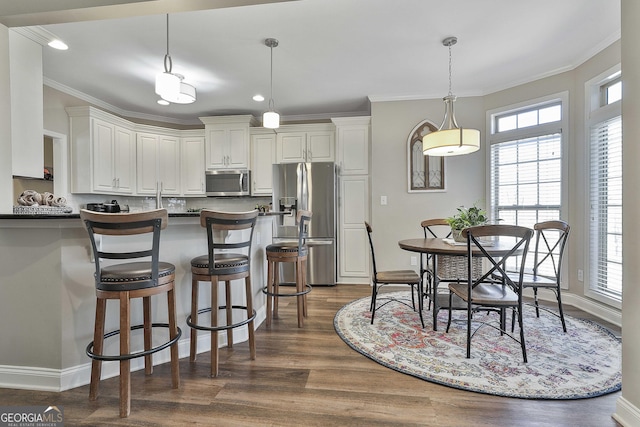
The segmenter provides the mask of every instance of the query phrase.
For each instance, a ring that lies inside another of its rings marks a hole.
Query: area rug
[[[531,399],[575,399],[590,398],[621,390],[621,342],[607,330],[592,322],[566,316],[567,333],[563,333],[559,319],[551,314],[542,312],[540,318],[535,318],[535,310],[528,306],[523,310],[528,364],[523,362],[520,345],[507,336],[500,336],[498,331],[490,327],[481,327],[472,339],[471,358],[466,359],[466,312],[454,311],[454,321],[449,332],[445,333],[448,311],[443,309],[438,315],[438,332],[433,332],[431,311],[424,311],[426,327],[421,329],[418,313],[403,304],[392,302],[376,312],[374,324],[370,325],[371,315],[369,311],[370,298],[366,297],[349,303],[339,310],[334,319],[334,327],[339,336],[352,348],[367,357],[389,368],[427,381],[465,390],[501,396]],[[498,315],[476,313],[473,320],[497,320]],[[396,298],[401,298],[407,292],[392,294]]]

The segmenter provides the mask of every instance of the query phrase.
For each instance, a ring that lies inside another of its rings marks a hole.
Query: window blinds
[[[590,285],[593,290],[607,294],[620,299],[622,291],[622,118],[618,116],[591,126],[590,174]]]

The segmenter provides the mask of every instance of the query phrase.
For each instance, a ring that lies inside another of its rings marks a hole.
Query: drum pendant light
[[[273,98],[273,48],[278,46],[279,43],[277,39],[273,38],[266,38],[265,41],[265,45],[270,48],[271,53],[270,84],[270,97],[268,106],[269,110],[263,113],[263,127],[273,129],[279,128],[280,120],[280,115],[275,110]]]
[[[427,134],[423,139],[423,154],[433,156],[452,156],[472,153],[479,150],[480,146],[480,131],[475,129],[461,128],[458,125],[454,113],[454,103],[457,97],[452,94],[451,86],[452,76],[451,46],[457,43],[457,37],[448,37],[443,40],[443,45],[449,48],[449,91],[447,96],[443,98],[445,105],[445,115],[442,123],[437,131]]]
[[[157,74],[155,84],[155,93],[161,96],[163,100],[173,103],[186,104],[193,103],[196,99],[196,94],[195,87],[187,83],[183,82],[184,76],[172,72],[172,60],[169,51],[169,16],[167,13],[166,18],[167,33],[166,44],[166,53],[164,57],[164,72]]]

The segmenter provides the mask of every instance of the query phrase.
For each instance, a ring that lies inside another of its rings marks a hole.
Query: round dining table
[[[438,257],[442,255],[451,256],[467,257],[467,242],[454,242],[453,239],[433,238],[412,238],[412,239],[399,240],[398,244],[401,249],[412,252],[429,255],[431,263],[431,270],[433,279],[433,283],[431,287],[431,294],[427,296],[431,299],[433,307],[432,313],[433,317],[433,330],[437,331],[437,317],[438,311],[442,308],[447,308],[449,307],[438,303],[438,287],[440,279],[438,275]],[[496,240],[490,245],[483,247],[491,257],[498,257],[506,255],[513,249],[513,242]],[[421,280],[419,287],[419,309],[421,310],[423,305],[422,302],[424,294],[424,285]],[[474,245],[472,245],[472,256],[484,256],[483,252]],[[423,257],[420,255],[420,271],[423,272]],[[465,277],[457,278],[446,278],[449,279],[456,279],[460,281],[467,281],[466,274]]]

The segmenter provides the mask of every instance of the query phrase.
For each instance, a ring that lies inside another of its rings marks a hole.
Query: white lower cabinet
[[[254,196],[270,196],[273,192],[273,166],[276,162],[276,136],[273,132],[266,134],[253,134],[251,137],[251,167],[252,181],[251,194]]]
[[[143,133],[139,132],[137,135],[137,165],[136,169],[137,175],[137,194],[144,195],[155,195],[159,185],[163,196],[173,195],[177,196],[181,194],[180,177],[180,141],[179,137],[160,134],[148,133]]]

